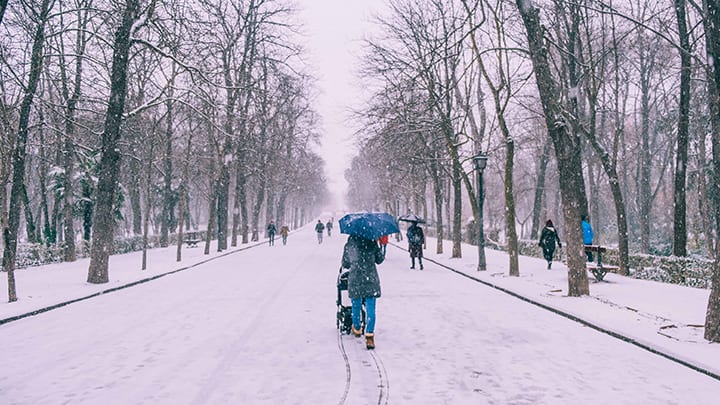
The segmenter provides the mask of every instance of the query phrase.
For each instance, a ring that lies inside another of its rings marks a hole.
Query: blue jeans
[[[363,301],[365,301],[366,315],[366,320],[365,333],[373,333],[374,329],[376,316],[375,317],[376,297],[368,297],[366,298],[356,298],[351,300],[352,306],[352,318],[354,329],[360,329],[361,317],[361,309]]]

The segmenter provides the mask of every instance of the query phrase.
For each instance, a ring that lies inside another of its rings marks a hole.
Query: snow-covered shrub
[[[61,247],[53,246],[47,247],[43,244],[31,243],[18,244],[17,251],[16,262],[15,267],[18,268],[37,266],[44,264],[60,262],[62,261],[63,253]]]
[[[689,257],[661,256],[635,254],[630,256],[630,265],[633,277],[689,286],[701,288],[709,288],[712,266],[712,262],[706,259]]]
[[[19,269],[53,263],[63,262],[63,248],[61,245],[48,247],[41,244],[33,244],[25,243],[18,245],[15,269]],[[143,246],[143,240],[142,236],[134,236],[129,238],[117,239],[115,241],[113,254],[123,254],[142,250]],[[90,242],[81,239],[76,245],[77,258],[85,258],[90,256]],[[149,248],[159,247],[159,236],[150,236],[148,242]],[[170,245],[176,244],[177,239],[177,234],[170,235]]]
[[[699,257],[682,257],[636,254],[630,254],[629,263],[631,277],[700,288],[709,288],[712,268],[712,261]],[[542,257],[542,250],[538,245],[538,241],[523,240],[519,242],[519,251],[521,255],[536,257]],[[611,265],[618,265],[619,250],[608,246],[603,254],[603,263]],[[559,261],[565,259],[558,256],[559,251],[556,251],[556,257]]]

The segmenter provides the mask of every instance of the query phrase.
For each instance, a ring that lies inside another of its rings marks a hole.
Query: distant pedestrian
[[[280,230],[280,234],[282,238],[282,241],[283,245],[286,245],[289,232],[289,228],[288,225],[283,225]]]
[[[333,222],[331,218],[326,224],[327,234],[329,238],[331,236],[331,232],[333,228]]]
[[[318,244],[321,244],[323,241],[323,233],[325,229],[325,225],[320,221],[322,220],[318,220],[317,224],[316,222],[315,230],[317,234]]]
[[[268,235],[269,240],[269,244],[270,246],[274,246],[274,238],[277,230],[276,225],[275,225],[273,220],[271,220],[267,226],[266,228]]]
[[[384,258],[386,255],[387,244],[389,243],[389,235],[382,235],[378,240],[379,245],[380,247]]]
[[[409,246],[408,250],[410,254],[411,262],[411,269],[415,269],[415,258],[417,258],[419,263],[420,270],[423,270],[423,265],[422,261],[423,253],[423,244],[425,243],[425,239],[423,230],[419,227],[417,222],[411,222],[411,225],[408,229],[406,234],[408,241]]]
[[[539,241],[539,245],[542,249],[544,258],[548,263],[547,269],[551,269],[554,253],[556,246],[556,242],[558,247],[562,248],[562,246],[557,232],[551,220],[549,218],[541,232],[540,240]]]
[[[364,301],[366,312],[366,320],[365,329],[366,347],[369,351],[375,348],[374,331],[376,320],[376,299],[381,296],[381,287],[376,265],[383,263],[384,257],[376,241],[366,239],[356,235],[350,235],[345,245],[342,258],[342,267],[349,269],[348,280],[348,295],[352,304],[352,324],[351,331],[355,337],[360,337],[362,333],[361,326],[361,309]]]
[[[583,238],[584,245],[592,245],[594,236],[591,224],[589,222],[587,216],[583,215],[581,218],[581,224],[582,228]],[[588,262],[592,262],[594,259],[593,255],[591,251],[586,251],[587,259]]]

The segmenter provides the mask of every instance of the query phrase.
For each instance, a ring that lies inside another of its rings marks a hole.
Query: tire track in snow
[[[342,332],[338,329],[338,347],[345,363],[346,367],[346,379],[345,386],[342,397],[339,401],[339,405],[344,405],[347,403],[368,403],[367,401],[361,402],[360,396],[366,393],[362,388],[368,386],[368,384],[363,385],[365,378],[369,379],[373,379],[377,378],[377,405],[384,405],[388,404],[390,393],[390,384],[386,368],[379,354],[374,350],[365,350],[360,348],[362,346],[361,342],[352,342],[351,345],[355,345],[359,348],[352,348],[353,354],[358,354],[364,351],[371,357],[369,362],[348,354],[347,350],[342,338],[343,336]],[[359,378],[352,380],[352,364],[359,365]],[[355,398],[349,394],[354,382],[357,389]],[[373,369],[363,373],[364,367],[369,367]],[[367,392],[368,396],[373,393]]]

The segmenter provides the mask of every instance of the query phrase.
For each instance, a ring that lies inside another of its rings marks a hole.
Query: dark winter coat
[[[543,250],[543,255],[546,260],[551,261],[553,257],[556,246],[556,242],[559,247],[562,247],[558,234],[553,226],[546,226],[542,229],[539,244]]]
[[[423,257],[423,245],[425,241],[424,234],[423,230],[415,223],[408,228],[406,235],[408,240],[410,256],[413,258],[418,257]]]
[[[324,231],[325,227],[321,222],[318,222],[315,227],[315,231],[318,233],[322,233]]]
[[[268,234],[273,235],[275,234],[277,229],[274,223],[270,223],[269,225],[268,223],[267,230]]]
[[[373,297],[381,297],[381,290],[379,276],[377,271],[376,264],[383,263],[384,257],[381,250],[375,241],[365,239],[354,235],[350,235],[344,247],[342,262],[342,267],[350,269],[348,276],[348,295],[350,299]]]

